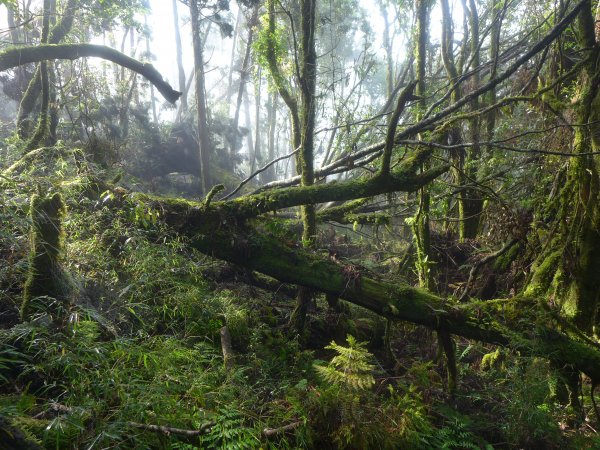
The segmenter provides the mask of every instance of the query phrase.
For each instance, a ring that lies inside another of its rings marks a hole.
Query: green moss
[[[488,353],[483,356],[480,365],[480,369],[486,371],[484,370],[489,370],[495,368],[499,368],[502,363],[504,359],[504,355],[498,347],[494,352]]]
[[[32,221],[31,242],[28,277],[25,283],[23,302],[21,308],[21,319],[26,320],[31,312],[31,300],[36,297],[44,296],[53,297],[61,302],[65,300],[68,289],[65,277],[61,268],[61,260],[63,256],[64,236],[62,221],[66,212],[65,206],[60,194],[56,193],[52,196],[44,197],[37,195],[32,196],[30,208],[30,213]]]
[[[540,263],[532,268],[533,275],[527,287],[524,292],[525,296],[529,296],[533,297],[542,296],[546,294],[553,281],[555,273],[559,265],[563,252],[562,248],[545,256]]]
[[[494,264],[494,270],[503,271],[507,270],[510,265],[517,257],[521,248],[520,244],[515,244],[505,253],[497,258]]]

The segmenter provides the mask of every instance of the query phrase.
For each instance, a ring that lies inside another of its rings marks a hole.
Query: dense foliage
[[[150,448],[539,449],[600,447],[600,417],[593,392],[600,381],[600,279],[595,275],[600,261],[600,127],[600,6],[591,0],[571,3],[487,0],[267,1],[0,0],[7,21],[0,47],[0,448]],[[165,25],[164,13],[173,15],[173,50],[164,63]]]

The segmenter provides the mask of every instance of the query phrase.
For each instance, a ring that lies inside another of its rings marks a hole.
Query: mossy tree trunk
[[[49,133],[49,115],[50,89],[48,61],[41,61],[38,67],[41,86],[41,93],[42,97],[39,116],[36,130],[26,146],[26,151],[30,151],[40,146],[44,145]],[[41,39],[41,44],[47,44],[50,30],[50,18],[51,0],[44,0],[43,7],[42,32]],[[36,79],[34,75],[34,80]]]
[[[290,85],[286,82],[278,63],[278,52],[277,31],[274,0],[269,0],[267,5],[268,9],[268,30],[266,56],[270,75],[277,90],[289,109],[292,127],[292,142],[294,149],[300,149],[296,159],[296,166],[302,186],[312,186],[314,182],[314,144],[316,76],[317,62],[315,43],[316,11],[316,0],[300,0],[300,10],[301,32],[299,65],[296,69],[300,91],[299,101],[297,96],[292,95]],[[302,240],[304,246],[309,247],[314,245],[316,234],[316,215],[314,205],[309,203],[301,205],[300,210],[303,225]],[[307,309],[311,296],[307,288],[301,287],[298,294],[298,303],[290,319],[290,324],[300,333],[304,328]]]
[[[57,193],[49,197],[34,195],[31,200],[30,213],[32,222],[31,245],[28,274],[24,289],[24,295],[21,307],[21,320],[27,320],[32,312],[31,302],[34,298],[44,296],[53,298],[57,301],[48,307],[48,312],[58,314],[60,308],[64,306],[68,293],[68,285],[61,266],[64,250],[64,233],[62,223],[66,210],[61,196]]]
[[[300,110],[301,140],[297,168],[301,177],[301,186],[312,186],[314,182],[314,145],[316,76],[317,62],[315,44],[315,26],[316,0],[301,0],[300,4],[302,31],[301,45],[300,85],[301,97]],[[299,287],[297,304],[290,318],[290,325],[299,333],[304,332],[308,307],[312,297],[311,291],[304,286]],[[301,205],[300,212],[303,226],[302,237],[302,242],[305,247],[310,248],[314,246],[316,238],[316,213],[314,204]]]
[[[531,295],[551,297],[558,303],[564,315],[572,320],[582,332],[598,334],[598,310],[600,303],[600,278],[597,271],[600,266],[600,182],[598,174],[598,156],[586,155],[570,159],[567,171],[567,180],[558,198],[558,207],[554,209],[555,213],[554,221],[556,232],[552,235],[546,249],[534,263],[531,277],[525,292]],[[600,119],[600,48],[595,31],[591,4],[589,0],[578,16],[578,31],[580,52],[587,62],[583,64],[579,77],[576,96],[573,100],[577,125],[574,130],[573,153],[584,154],[600,150],[600,129],[597,124]]]
[[[35,72],[20,103],[17,120],[17,129],[20,137],[25,138],[31,134],[31,128],[27,120],[31,114],[37,101],[41,94],[43,96],[44,85],[42,73],[42,63],[40,63]],[[61,42],[71,30],[73,24],[75,12],[77,4],[77,0],[69,0],[62,11],[62,18],[49,32],[44,38],[44,31],[42,34],[42,43],[57,44]],[[47,9],[45,4],[44,10]]]
[[[423,186],[418,193],[418,209],[413,222],[413,231],[415,243],[418,275],[420,286],[426,289],[433,289],[434,281],[433,273],[434,263],[431,258],[430,201],[430,186]],[[416,95],[420,97],[418,118],[420,119],[425,109],[426,81],[426,57],[429,38],[429,16],[431,3],[427,0],[418,0],[416,4],[417,12],[417,25],[416,72],[417,78]]]

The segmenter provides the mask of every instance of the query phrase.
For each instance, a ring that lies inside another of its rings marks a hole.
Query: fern
[[[237,450],[252,449],[257,447],[259,441],[254,434],[254,430],[245,426],[243,418],[238,411],[230,408],[226,408],[221,410],[214,426],[212,426],[209,432],[201,438],[202,448],[213,449],[226,449]]]
[[[467,425],[462,421],[456,418],[441,429],[437,430],[431,440],[428,440],[429,444],[437,448],[444,450],[478,450],[482,447],[477,442],[477,438],[472,432],[467,429]]]
[[[375,382],[372,373],[374,366],[368,361],[373,358],[365,347],[365,343],[357,342],[354,336],[348,335],[347,340],[348,346],[346,347],[339,345],[332,341],[332,343],[324,348],[334,350],[337,354],[327,366],[315,365],[315,368],[324,380],[330,383],[349,388],[357,391],[369,389]]]

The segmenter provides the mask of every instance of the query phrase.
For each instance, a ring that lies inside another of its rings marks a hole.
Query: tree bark
[[[190,0],[189,4],[191,16],[191,21],[193,38],[194,60],[196,101],[198,142],[200,158],[200,180],[201,194],[206,194],[211,183],[209,163],[210,165],[210,139],[208,126],[206,102],[203,50],[203,44],[200,32],[200,15],[197,0]]]

